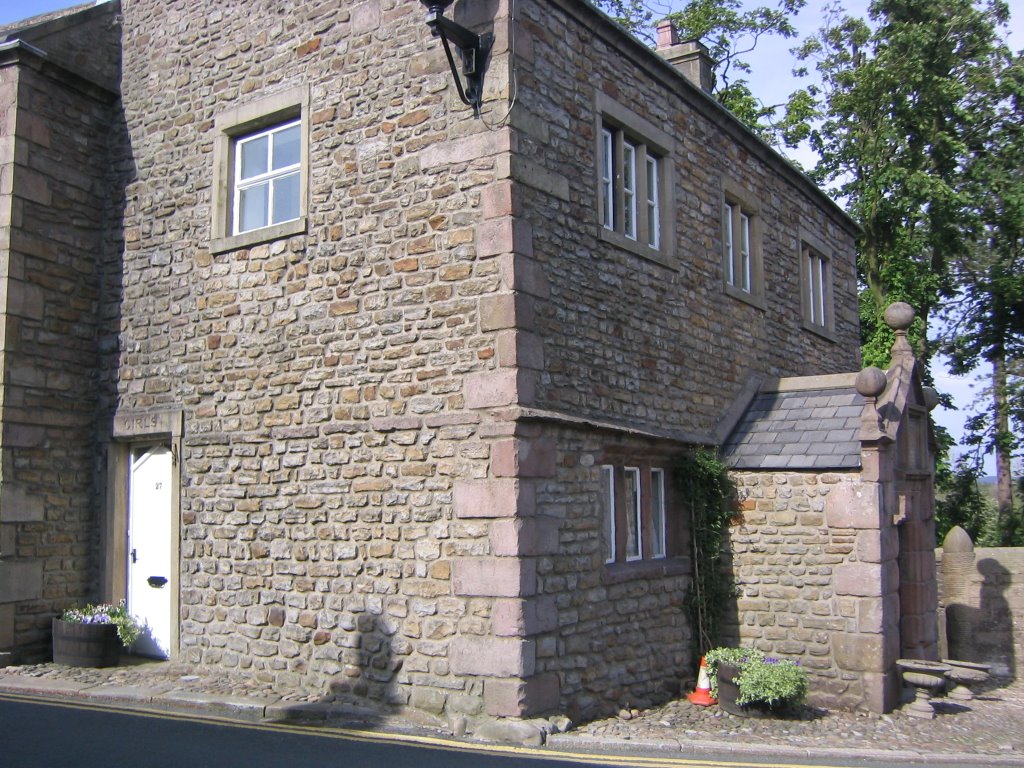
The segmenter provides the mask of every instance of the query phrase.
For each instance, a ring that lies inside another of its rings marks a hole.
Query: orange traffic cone
[[[711,687],[706,662],[703,656],[700,663],[697,685],[695,691],[686,697],[692,703],[699,706],[710,706],[718,703],[716,699],[711,696]]]

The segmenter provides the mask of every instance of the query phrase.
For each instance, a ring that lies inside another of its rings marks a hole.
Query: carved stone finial
[[[922,389],[925,407],[930,411],[934,409],[939,403],[939,397],[937,392],[933,387],[925,386]]]
[[[944,553],[973,553],[974,549],[974,545],[968,533],[961,526],[954,526],[947,534],[943,542],[943,549]]]
[[[891,328],[896,331],[906,331],[911,325],[915,316],[915,311],[910,305],[904,302],[894,302],[887,307],[883,316],[885,323]]]
[[[855,387],[858,393],[867,398],[877,398],[884,391],[887,384],[887,378],[885,373],[877,367],[872,366],[863,369],[857,375],[855,381]]]

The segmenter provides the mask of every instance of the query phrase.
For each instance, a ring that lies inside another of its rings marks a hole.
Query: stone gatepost
[[[892,442],[878,427],[876,403],[888,383],[885,374],[877,368],[867,368],[857,375],[856,389],[865,399],[861,429],[862,451],[862,469],[860,483],[836,488],[825,499],[826,524],[833,529],[849,529],[855,533],[856,560],[835,567],[835,590],[837,598],[851,606],[852,621],[848,631],[833,636],[833,650],[836,666],[845,673],[861,677],[864,703],[871,711],[882,712],[891,709],[896,697],[896,686],[891,671],[899,652],[899,624],[900,620],[898,555],[900,540],[893,524],[891,504],[887,504],[893,479]]]

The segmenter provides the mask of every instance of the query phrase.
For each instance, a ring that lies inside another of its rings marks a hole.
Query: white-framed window
[[[673,159],[676,153],[676,141],[672,135],[604,93],[597,93],[595,108],[594,177],[596,186],[597,234],[600,239],[669,268],[675,268],[675,239],[672,235],[673,217]]]
[[[600,185],[600,214],[602,226],[607,230],[615,230],[614,211],[614,136],[611,130],[603,128],[601,132]]]
[[[805,242],[801,246],[801,273],[803,314],[805,323],[809,328],[822,332],[832,331],[833,322],[832,313],[832,280],[830,259],[822,252]]]
[[[214,117],[214,153],[215,175],[210,249],[215,253],[300,234],[306,231],[307,194],[309,167],[309,94],[307,88],[299,86],[228,110]]]
[[[669,553],[665,470],[660,468],[614,465],[601,465],[599,500],[602,519],[603,557],[606,564],[663,558]]]
[[[760,303],[763,293],[763,266],[761,262],[760,237],[760,224],[756,206],[748,195],[744,201],[735,194],[727,193],[722,206],[723,269],[727,293],[755,303]]]
[[[657,250],[661,245],[661,221],[660,200],[659,163],[657,159],[647,155],[646,188],[647,240],[647,245],[651,248]]]
[[[600,152],[599,197],[600,221],[604,230],[615,233],[627,240],[654,250],[659,249],[662,241],[661,200],[663,192],[660,182],[659,168],[662,161],[656,149],[621,128],[606,123],[601,129]]]
[[[235,139],[233,221],[232,234],[239,234],[262,228],[295,220],[300,217],[301,177],[301,121],[294,120]]]

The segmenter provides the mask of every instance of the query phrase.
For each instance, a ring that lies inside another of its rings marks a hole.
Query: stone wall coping
[[[58,62],[52,60],[46,52],[20,39],[0,43],[0,68],[13,65],[21,65],[30,67],[41,74],[59,82],[100,102],[112,103],[117,100],[119,94],[90,79],[67,68]]]
[[[849,373],[777,378],[766,380],[760,388],[761,393],[776,392],[791,392],[826,389],[854,389],[857,372]]]
[[[0,36],[4,36],[8,40],[26,35],[35,35],[55,32],[75,25],[88,18],[110,12],[105,3],[99,2],[89,2],[58,10],[48,13],[41,14],[0,26]],[[117,7],[118,11],[120,7],[119,1]]]

